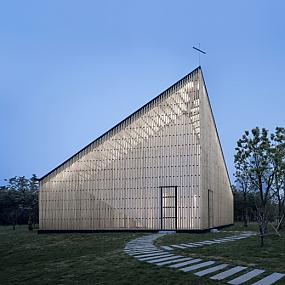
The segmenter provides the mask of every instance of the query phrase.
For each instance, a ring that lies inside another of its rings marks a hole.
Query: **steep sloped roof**
[[[179,80],[157,96],[127,117],[112,128],[94,140],[86,146],[69,158],[52,170],[42,177],[39,179],[42,180],[46,178],[54,172],[58,170],[71,160],[75,158],[82,152],[92,145],[100,141],[110,134],[116,132],[116,131],[121,125],[126,123],[131,120],[134,116],[136,116],[142,112],[149,106],[156,102],[157,101],[162,99],[167,96],[174,91],[176,87],[182,84],[186,81],[189,80],[187,79],[200,71],[201,71],[201,67],[199,66],[181,79]]]

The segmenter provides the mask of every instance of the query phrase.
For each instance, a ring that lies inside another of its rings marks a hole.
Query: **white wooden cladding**
[[[201,75],[200,79],[202,87],[200,91],[200,114],[201,136],[201,188],[202,206],[203,210],[201,214],[201,228],[207,228],[213,222],[214,227],[233,223],[233,196],[224,158],[215,123],[205,85]],[[213,205],[209,205],[209,193],[212,195]],[[209,208],[211,212],[209,214]]]
[[[200,229],[205,228],[204,217],[209,214],[203,212],[203,196],[201,192],[205,190],[206,183],[201,182],[201,147],[211,143],[207,140],[206,144],[200,143],[203,132],[200,131],[201,121],[200,115],[201,99],[206,103],[204,89],[199,88],[203,83],[200,69],[197,69],[164,93],[138,111],[55,170],[41,180],[40,187],[40,228],[44,230],[77,230],[116,229],[161,229],[161,207],[160,186],[177,186],[177,229]],[[221,183],[216,183],[212,188],[213,192],[220,191],[218,187],[228,187],[229,183],[224,178],[222,173],[214,172],[221,177],[216,177]],[[226,173],[226,169],[222,159],[220,169]],[[214,124],[211,113],[203,116],[209,116],[212,121],[208,124]],[[223,218],[217,218],[217,223],[227,221]],[[221,153],[221,149],[214,146],[213,150]],[[228,188],[221,191],[229,192],[229,198],[232,192]],[[206,180],[210,181],[211,174],[206,176]],[[221,154],[212,157],[220,159]],[[204,159],[205,163],[213,161]]]

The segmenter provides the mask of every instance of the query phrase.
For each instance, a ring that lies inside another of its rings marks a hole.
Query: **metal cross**
[[[200,65],[200,54],[203,53],[201,54],[206,54],[206,52],[200,49],[200,42],[199,44],[199,48],[198,48],[194,46],[193,45],[193,50],[194,48],[197,52],[198,50],[199,67]]]

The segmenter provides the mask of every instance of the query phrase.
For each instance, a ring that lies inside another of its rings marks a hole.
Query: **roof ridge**
[[[89,147],[97,141],[98,141],[117,128],[122,124],[127,121],[136,114],[141,111],[149,105],[160,98],[164,96],[172,89],[181,82],[191,75],[200,70],[202,70],[200,65],[198,67],[193,70],[182,78],[180,79],[165,90],[155,97],[146,103],[138,109],[122,120],[110,129],[105,132],[101,135],[88,144],[73,155],[57,166],[39,179],[40,181],[44,179],[57,170],[80,153]]]

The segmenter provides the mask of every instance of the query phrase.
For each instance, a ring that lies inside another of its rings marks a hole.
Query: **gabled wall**
[[[213,192],[213,217],[212,226],[220,226],[232,223],[232,195],[226,170],[207,95],[204,87],[200,68],[198,68],[95,141],[90,144],[40,180],[40,230],[83,230],[132,229],[157,230],[161,229],[161,201],[160,186],[177,186],[177,230],[201,230],[209,227],[208,220],[208,189]]]
[[[101,142],[84,150],[69,162],[46,177],[41,181],[40,202],[40,228],[47,230],[133,229],[160,229],[161,209],[160,186],[177,186],[177,229],[200,229],[200,159],[198,98],[200,93],[197,91],[198,77],[197,69],[157,102],[146,107],[142,114],[136,114],[128,121],[118,127],[118,131]]]

